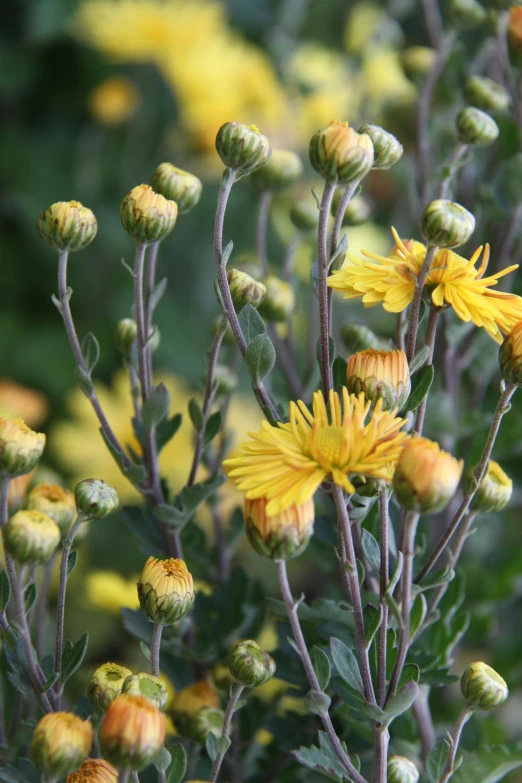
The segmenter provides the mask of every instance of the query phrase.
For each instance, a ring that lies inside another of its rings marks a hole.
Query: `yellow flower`
[[[134,83],[130,80],[121,76],[115,76],[106,79],[94,88],[88,96],[89,109],[92,115],[100,124],[112,127],[120,125],[129,119],[135,112],[139,101],[138,92]]]
[[[116,572],[110,571],[91,571],[85,578],[85,596],[87,605],[91,608],[113,614],[119,614],[122,608],[138,609],[139,605],[139,600],[136,589],[136,578],[126,579]]]
[[[93,728],[91,722],[83,720],[74,714],[66,712],[52,712],[42,717],[36,726],[32,737],[30,755],[35,766],[49,778],[54,779],[62,778],[69,773],[75,771],[82,764],[89,753],[93,742]]]
[[[108,757],[109,761],[118,767],[127,766],[135,770],[140,770],[149,764],[162,747],[166,730],[165,718],[159,710],[146,697],[122,694],[114,699],[107,710],[99,731],[100,745],[104,756]]]
[[[137,584],[140,606],[150,621],[163,624],[172,624],[184,617],[191,608],[194,602],[194,596],[193,579],[183,560],[171,558],[165,560],[161,560],[151,556],[146,563]]]
[[[252,441],[244,444],[242,456],[226,460],[224,464],[230,476],[248,499],[268,498],[266,513],[270,516],[279,513],[290,506],[303,503],[310,499],[323,481],[329,478],[350,493],[355,492],[349,476],[354,475],[391,480],[396,462],[399,457],[406,434],[399,431],[404,421],[395,415],[395,411],[383,412],[381,399],[377,402],[373,415],[367,420],[371,404],[365,401],[363,393],[356,397],[343,388],[342,397],[334,391],[330,395],[330,416],[320,391],[313,395],[313,415],[302,401],[290,402],[290,422],[275,427],[264,421],[259,433],[250,433]]]
[[[373,405],[377,399],[383,399],[383,405],[387,410],[396,407],[401,409],[409,396],[411,387],[408,363],[405,354],[402,350],[377,350],[371,348],[352,354],[347,364],[347,387],[350,393],[357,394],[363,392],[365,396]]]
[[[409,510],[425,513],[435,513],[442,510],[454,495],[458,486],[463,468],[463,461],[455,458],[450,454],[440,449],[437,443],[422,437],[415,437],[410,439],[404,448],[398,462],[393,479],[394,488],[399,503]]]
[[[451,306],[460,319],[484,328],[498,343],[502,343],[502,333],[508,333],[522,317],[522,298],[513,294],[492,290],[499,279],[519,267],[514,265],[484,278],[489,258],[489,246],[486,244],[480,268],[475,266],[481,255],[483,248],[478,248],[469,260],[448,249],[438,250],[434,256],[426,282],[426,286],[434,306]],[[412,301],[415,287],[415,280],[422,266],[426,251],[425,245],[412,240],[403,242],[392,228],[396,244],[388,256],[381,256],[362,250],[365,260],[358,259],[350,255],[341,269],[334,271],[328,282],[329,287],[342,291],[347,299],[361,299],[366,307],[381,303],[386,311],[394,313],[403,311]]]
[[[108,762],[102,759],[89,759],[75,772],[68,775],[66,779],[66,783],[117,783],[118,779],[118,771]]]

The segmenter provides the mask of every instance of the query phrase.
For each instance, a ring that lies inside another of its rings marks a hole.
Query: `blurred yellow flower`
[[[380,4],[371,0],[363,0],[354,4],[349,15],[344,33],[344,41],[346,50],[353,54],[360,54],[376,35],[386,17],[386,13]]]
[[[139,605],[136,583],[137,577],[126,579],[119,573],[112,571],[90,571],[85,578],[85,601],[89,608],[98,610],[113,614],[119,614],[122,608],[138,609]]]
[[[403,101],[414,101],[417,91],[413,83],[407,79],[403,69],[399,51],[380,45],[367,47],[363,57],[362,70],[362,77],[365,95],[379,105],[387,105]]]
[[[40,426],[45,420],[49,413],[49,405],[45,396],[36,390],[22,386],[10,379],[6,378],[0,378],[0,417],[11,419],[22,418],[27,425],[32,428]]]
[[[110,127],[117,126],[127,121],[135,112],[139,102],[139,96],[135,84],[130,80],[121,76],[115,76],[106,79],[93,89],[88,97],[88,104],[91,115],[99,123]]]

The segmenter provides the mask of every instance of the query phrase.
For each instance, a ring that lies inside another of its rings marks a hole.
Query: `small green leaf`
[[[99,360],[100,352],[99,343],[92,332],[87,333],[82,342],[81,347],[82,352],[88,372],[89,376]]]
[[[347,363],[345,359],[339,356],[334,359],[332,367],[333,381],[333,385],[334,389],[341,387],[346,385],[346,381]]]
[[[433,574],[428,574],[421,583],[413,586],[413,593],[419,593],[434,588],[452,581],[455,576],[455,571],[447,565]]]
[[[140,649],[145,658],[150,662],[151,660],[151,653],[150,649],[146,643],[141,640],[140,643]]]
[[[412,359],[409,365],[409,369],[410,375],[412,375],[423,367],[428,359],[430,352],[430,346],[425,345],[418,351]]]
[[[308,712],[321,716],[325,716],[327,713],[331,703],[331,697],[322,691],[310,690],[306,696],[304,702],[306,708]]]
[[[330,680],[331,672],[331,668],[329,659],[325,652],[320,648],[314,645],[310,652],[313,667],[318,680],[319,685],[322,691],[326,689]]]
[[[233,242],[234,241],[230,240],[225,247],[222,252],[221,265],[225,268],[227,265],[233,250]]]
[[[448,758],[450,747],[449,742],[445,739],[440,739],[432,748],[428,754],[426,766],[430,783],[439,783],[443,775]]]
[[[389,608],[393,614],[399,625],[402,623],[402,619],[400,609],[392,594],[387,592],[386,597],[386,601]]]
[[[203,428],[204,424],[204,418],[202,410],[200,405],[196,398],[191,398],[188,404],[188,410],[190,418],[196,431],[199,432]]]
[[[402,714],[410,708],[418,694],[418,686],[416,681],[412,679],[407,682],[401,689],[386,701],[385,710],[387,716],[390,721]]]
[[[167,418],[170,404],[170,395],[164,384],[162,382],[153,388],[142,407],[142,424],[149,429],[155,427],[161,421]]]
[[[165,504],[159,504],[154,510],[154,514],[156,518],[165,523],[170,524],[180,529],[192,518],[202,503],[218,490],[227,479],[223,474],[215,474],[205,481],[200,483],[195,484],[190,487],[185,487],[176,497],[173,505]]]
[[[171,418],[162,420],[157,426],[156,433],[156,440],[158,454],[166,444],[174,437],[182,422],[182,415],[178,413]]]
[[[170,751],[172,760],[168,773],[166,783],[182,783],[185,776],[187,765],[187,758],[185,750],[182,744],[179,743],[170,747]]]
[[[219,753],[218,740],[217,736],[211,731],[210,731],[207,736],[205,745],[207,753],[211,761],[214,762],[217,757]]]
[[[248,346],[255,337],[266,333],[266,329],[263,320],[256,309],[251,304],[247,304],[240,312],[238,316],[238,320],[246,343]]]
[[[246,365],[254,384],[261,382],[264,377],[272,370],[276,360],[276,352],[272,342],[267,334],[260,334],[253,338],[248,345],[245,356]]]
[[[163,277],[158,283],[155,287],[150,297],[149,304],[152,313],[156,308],[164,294],[167,286],[167,278]]]
[[[0,572],[0,612],[5,612],[10,598],[11,590],[10,585],[9,578],[5,569]]]
[[[404,559],[403,553],[399,551],[397,554],[397,562],[396,567],[390,579],[387,590],[387,593],[391,595],[394,591],[396,586],[399,581],[402,571]]]
[[[363,527],[361,541],[364,554],[374,572],[378,573],[380,569],[380,548],[379,544],[372,534]]]
[[[89,375],[81,366],[77,366],[75,372],[75,377],[78,384],[83,393],[89,398],[93,395],[94,387]]]
[[[59,676],[58,672],[55,672],[48,678],[42,687],[41,692],[45,694],[46,693],[55,685],[59,678]]]
[[[74,550],[69,553],[67,564],[67,579],[71,575],[77,563],[78,557],[78,551]]]
[[[400,680],[399,678],[398,689],[402,688],[405,684],[411,680],[413,680],[418,684],[420,677],[420,670],[418,665],[411,663],[407,663],[404,667],[401,673]]]
[[[432,364],[425,366],[414,375],[411,380],[411,392],[404,408],[404,412],[416,410],[424,398],[428,393],[433,381],[434,375],[434,369]]]
[[[362,694],[364,693],[363,683],[356,658],[352,651],[340,640],[333,637],[330,641],[330,648],[334,664],[340,677],[352,688]]]
[[[219,738],[218,743],[218,748],[219,752],[225,754],[231,744],[231,738],[224,734]]]
[[[413,603],[410,615],[410,638],[414,637],[417,631],[422,625],[426,616],[427,610],[427,602],[425,597],[421,594],[417,595]]]
[[[375,635],[381,624],[381,611],[372,605],[369,602],[364,609],[364,622],[366,643],[369,649]]]
[[[207,422],[205,427],[204,440],[205,445],[211,442],[218,434],[222,428],[223,424],[222,415],[220,410],[217,410],[210,416]]]
[[[72,644],[70,640],[67,641],[64,647],[62,659],[62,673],[61,680],[63,685],[81,665],[87,649],[89,636],[87,631],[74,646]]]
[[[154,765],[159,772],[165,772],[169,768],[171,761],[171,755],[168,750],[164,747],[162,747],[159,752],[153,760]]]
[[[26,616],[33,606],[36,600],[37,594],[37,590],[35,582],[28,584],[24,591],[24,609]]]

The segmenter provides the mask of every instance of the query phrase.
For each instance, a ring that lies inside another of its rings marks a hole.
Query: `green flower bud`
[[[406,75],[410,80],[415,81],[420,79],[424,80],[432,69],[436,59],[437,55],[436,51],[432,48],[423,46],[412,46],[405,49],[401,54],[401,64]]]
[[[30,492],[27,498],[27,509],[39,511],[53,520],[58,526],[62,536],[66,536],[70,529],[72,523],[76,516],[76,508],[74,494],[55,484],[48,484],[42,483],[33,488]]]
[[[276,668],[273,658],[267,653],[263,651],[255,641],[251,640],[237,642],[232,649],[229,660],[229,666],[231,674],[237,682],[246,687],[254,687],[262,685],[269,681],[274,675]]]
[[[467,100],[474,106],[487,112],[504,112],[508,110],[510,103],[509,95],[505,88],[489,78],[484,76],[475,75],[469,78],[465,84],[464,91]]]
[[[237,388],[238,380],[237,374],[230,368],[224,365],[217,364],[215,368],[214,375],[214,380],[217,384],[217,394],[224,395],[230,394]],[[204,381],[206,381],[206,377],[205,375]]]
[[[56,550],[62,537],[59,526],[48,515],[36,510],[22,510],[13,515],[9,520],[4,529],[5,546],[10,553],[20,564],[36,564],[48,561]]]
[[[255,125],[248,126],[235,122],[227,122],[219,129],[216,139],[216,149],[224,165],[233,170],[240,176],[248,175],[265,165],[270,158],[271,150],[267,137],[261,134]]]
[[[416,783],[419,779],[419,772],[415,764],[407,758],[402,756],[395,755],[388,758],[387,769],[388,783]]]
[[[127,358],[130,356],[134,344],[137,340],[137,324],[132,318],[124,318],[119,321],[116,327],[114,340],[117,348],[122,355]]]
[[[87,697],[97,712],[105,712],[114,699],[121,694],[123,684],[132,672],[125,667],[114,663],[105,663],[94,671],[89,682],[87,690]]]
[[[522,321],[519,321],[508,335],[505,336],[499,352],[499,360],[500,366],[503,376],[507,382],[518,386],[522,385]]]
[[[143,696],[158,708],[163,709],[167,703],[168,697],[167,689],[164,683],[160,678],[145,672],[140,672],[136,674],[130,673],[122,684],[122,693],[125,693],[138,696]]]
[[[439,199],[429,203],[425,209],[422,218],[422,230],[425,237],[429,240],[430,244],[443,248],[455,248],[461,246],[469,239],[475,228],[475,217],[459,204],[448,200]]]
[[[499,130],[497,123],[486,113],[474,107],[466,107],[459,112],[456,119],[456,124],[458,136],[460,141],[466,144],[480,146],[486,146],[494,142],[498,138]]]
[[[360,180],[369,173],[373,165],[374,159],[374,153],[372,141],[367,134],[359,134],[349,127],[347,123],[332,121],[328,127],[317,132],[310,141],[309,153],[312,166],[326,182],[332,184],[347,185]]]
[[[341,328],[341,338],[344,345],[350,354],[371,348],[378,350],[390,347],[376,335],[366,326],[362,324],[350,323],[346,323]]]
[[[370,124],[364,124],[359,128],[358,133],[368,135],[372,141],[374,153],[373,169],[389,169],[399,161],[403,154],[403,147],[396,137],[379,126]]]
[[[244,498],[244,515],[246,535],[256,552],[273,560],[286,560],[297,556],[304,552],[312,535],[315,516],[313,498],[301,504],[292,506],[277,514],[269,516],[265,513],[267,502],[265,498],[251,499]]]
[[[462,676],[461,681],[461,691],[468,704],[474,709],[486,711],[495,709],[502,705],[507,699],[509,694],[507,686],[504,680],[493,668],[482,662],[476,662],[467,667]]]
[[[36,225],[41,237],[59,251],[65,250],[72,251],[80,250],[88,246],[96,236],[97,230],[97,221],[92,211],[76,201],[57,202],[45,210],[36,221]]]
[[[211,731],[218,735],[222,732],[224,721],[224,711],[215,707],[201,707],[196,713],[183,727],[183,732],[188,738],[197,743],[204,746],[208,735]]]
[[[44,775],[48,779],[59,779],[79,768],[89,753],[93,742],[93,728],[90,722],[81,719],[72,713],[62,712],[51,712],[42,717],[34,731],[31,743],[30,754],[32,762]]]
[[[449,9],[450,19],[458,26],[464,28],[472,28],[486,21],[487,17],[487,12],[477,0],[450,0]]]
[[[292,285],[274,275],[269,275],[262,281],[266,291],[265,295],[259,306],[259,312],[262,317],[269,321],[278,322],[284,322],[288,320],[294,311],[295,307],[295,294]]]
[[[367,201],[361,196],[355,196],[349,202],[345,210],[342,220],[342,226],[347,227],[357,226],[366,222],[371,216],[371,208]],[[344,193],[342,189],[337,189],[332,200],[331,215],[335,217]]]
[[[358,395],[363,392],[367,400],[371,402],[373,408],[380,398],[382,401],[383,410],[401,409],[408,399],[411,389],[409,369],[406,356],[402,350],[377,350],[370,348],[352,355],[348,361],[347,370],[347,388],[349,392]]]
[[[79,514],[83,514],[87,519],[96,520],[102,519],[117,509],[119,501],[118,495],[115,489],[102,480],[96,479],[85,479],[76,485],[75,491],[76,507]]]
[[[379,496],[389,485],[385,480],[368,478],[361,475],[355,475],[349,479],[355,489],[355,493],[360,496],[366,498],[374,498]]]
[[[167,162],[159,165],[156,169],[152,177],[151,184],[155,192],[164,196],[167,200],[176,202],[179,214],[183,214],[188,212],[194,208],[199,203],[202,191],[202,183],[198,178],[190,173],[176,167],[172,164]]]
[[[470,510],[482,513],[496,513],[502,510],[508,503],[511,497],[513,488],[512,481],[502,469],[497,462],[490,460],[488,464],[487,470],[476,492],[470,505]],[[475,468],[470,473],[470,477],[473,475]]]
[[[319,212],[316,205],[306,201],[300,201],[292,205],[289,216],[292,223],[297,230],[304,232],[312,231],[317,228],[319,216]]]
[[[227,273],[227,278],[229,283],[232,300],[237,313],[245,306],[249,304],[256,308],[259,306],[265,295],[266,289],[263,283],[257,281],[248,274],[237,269],[230,269]]]
[[[141,185],[134,188],[126,195],[121,204],[120,213],[123,226],[129,235],[137,242],[141,244],[148,244],[162,240],[172,232],[176,222],[178,208],[176,202],[165,199],[162,195],[155,193],[149,185]]]
[[[137,584],[138,594],[141,608],[151,622],[163,624],[172,624],[180,620],[189,612],[193,605],[195,597],[192,576],[183,560],[171,558],[166,560],[160,560],[151,556],[147,561]]]
[[[12,478],[30,473],[37,464],[44,450],[46,439],[44,434],[35,432],[28,427],[21,418],[11,420],[0,416],[0,474]]]
[[[303,166],[299,156],[295,153],[290,151],[278,149],[273,149],[270,157],[267,163],[253,174],[251,180],[256,187],[260,190],[278,191],[289,187],[295,183],[303,174]]]

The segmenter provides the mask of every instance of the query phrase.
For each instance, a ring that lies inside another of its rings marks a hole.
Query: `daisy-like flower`
[[[484,277],[489,259],[489,245],[478,248],[469,260],[448,249],[439,249],[434,256],[426,282],[426,291],[430,294],[432,303],[438,307],[451,306],[461,320],[486,329],[496,342],[502,343],[502,333],[508,333],[522,317],[522,298],[514,294],[492,290],[499,279],[518,268],[518,265],[512,265],[492,275]],[[401,241],[396,231],[392,229],[396,244],[387,258],[362,250],[365,260],[349,256],[341,269],[333,272],[327,281],[330,287],[342,291],[347,299],[361,299],[366,307],[381,303],[388,312],[396,313],[404,310],[413,300],[416,279],[425,258],[426,246],[414,240]],[[475,267],[482,254],[481,266]]]
[[[382,399],[376,403],[373,414],[369,417],[371,403],[365,400],[364,394],[352,395],[343,387],[341,396],[331,390],[328,411],[321,392],[315,392],[312,413],[302,401],[290,403],[290,422],[273,426],[264,421],[259,432],[250,434],[252,440],[242,445],[242,456],[226,460],[224,464],[229,476],[248,499],[267,498],[266,509],[267,516],[278,514],[293,505],[299,505],[310,499],[324,479],[331,479],[349,493],[356,492],[349,476],[391,480],[407,434],[400,431],[404,421],[396,415],[396,411],[382,411]]]

